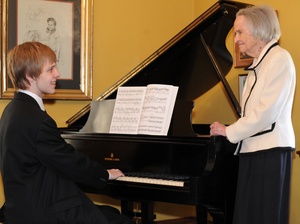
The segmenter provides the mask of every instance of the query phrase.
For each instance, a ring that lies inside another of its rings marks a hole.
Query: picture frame
[[[245,83],[247,76],[247,74],[240,74],[238,78],[239,78],[238,85],[239,83],[238,87],[239,85],[239,101],[241,105],[241,103],[242,95]]]
[[[0,98],[5,99],[12,99],[15,90],[7,74],[7,60],[8,52],[18,44],[27,41],[39,41],[51,47],[57,53],[57,66],[61,76],[57,82],[55,94],[45,94],[43,99],[74,100],[92,100],[92,47],[93,7],[93,0],[61,0],[49,1],[45,0],[33,3],[29,0],[0,0],[1,6],[1,75]],[[54,18],[56,29],[49,31],[49,18]],[[57,43],[60,43],[60,55],[58,51]],[[57,45],[51,45],[54,39]],[[30,10],[26,9],[27,3]]]
[[[240,68],[249,66],[253,61],[253,57],[249,56],[246,54],[242,54],[240,51],[239,47],[237,43],[234,43],[234,55],[235,61],[234,59],[235,64],[235,68]]]

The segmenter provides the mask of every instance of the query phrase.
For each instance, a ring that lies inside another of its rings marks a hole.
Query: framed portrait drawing
[[[57,58],[57,68],[61,75],[58,81],[55,94],[45,94],[43,99],[92,100],[92,44],[93,0],[1,0],[1,14],[2,18],[1,27],[1,82],[1,98],[13,98],[14,89],[6,71],[8,52],[17,45],[29,41],[37,41],[49,46],[56,54]]]

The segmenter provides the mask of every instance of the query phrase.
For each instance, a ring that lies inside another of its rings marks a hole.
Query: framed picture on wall
[[[253,57],[250,56],[246,54],[241,53],[239,47],[237,43],[234,43],[234,56],[235,68],[247,67],[248,66],[253,62]]]
[[[239,77],[239,99],[241,105],[241,103],[242,95],[245,83],[247,76],[247,74],[240,74]]]
[[[37,41],[49,46],[56,53],[57,59],[57,68],[61,75],[58,81],[55,94],[45,94],[43,99],[61,99],[88,100],[92,99],[92,35],[91,31],[93,15],[92,0],[57,0],[53,1],[41,0],[1,0],[1,14],[2,18],[1,31],[2,38],[1,43],[1,77],[2,81],[1,90],[1,98],[13,98],[14,90],[13,86],[6,73],[7,57],[8,52],[17,45],[29,41]]]

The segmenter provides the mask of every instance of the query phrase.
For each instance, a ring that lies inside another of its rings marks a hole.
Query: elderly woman
[[[267,224],[286,224],[289,220],[289,205],[292,153],[295,148],[295,139],[291,117],[295,86],[295,68],[290,54],[279,46],[277,42],[281,34],[280,28],[276,13],[272,7],[266,6],[255,6],[243,9],[237,13],[234,25],[234,41],[239,45],[240,51],[253,57],[255,61],[244,70],[249,71],[242,95],[242,116],[233,124],[228,126],[215,122],[211,126],[211,136],[220,135],[227,137],[230,142],[238,144],[235,154],[239,156],[240,162],[233,224],[252,224],[256,223]]]

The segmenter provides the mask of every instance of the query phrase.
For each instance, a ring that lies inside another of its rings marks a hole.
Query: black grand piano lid
[[[227,49],[225,43],[226,38],[233,25],[237,11],[241,8],[245,8],[250,4],[232,1],[221,1],[216,3],[210,8],[150,56],[103,93],[94,100],[97,101],[116,98],[117,88],[120,86],[145,86],[149,84],[166,84],[179,86],[177,100],[193,101],[213,87],[218,83],[222,81],[230,99],[238,115],[240,114],[240,106],[237,100],[225,78],[225,76],[231,69],[233,62],[232,56]],[[89,104],[77,113],[67,121],[68,127],[82,127],[86,123],[90,109],[90,104]]]

